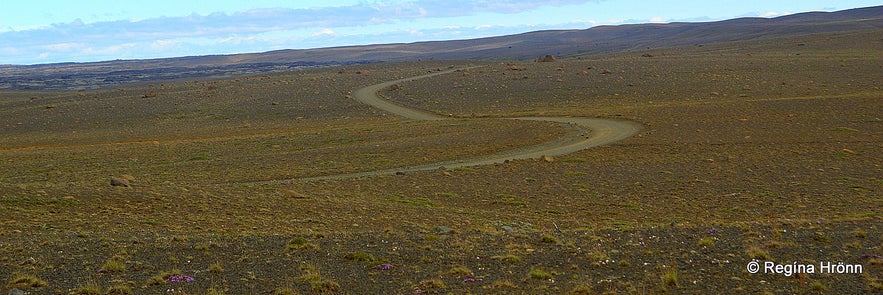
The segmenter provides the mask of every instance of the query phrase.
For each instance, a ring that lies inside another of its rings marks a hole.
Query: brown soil
[[[395,168],[484,155],[554,140],[569,131],[556,123],[487,119],[414,121],[396,118],[345,97],[367,85],[471,64],[464,62],[380,63],[339,73],[337,67],[236,79],[76,93],[0,93],[0,212],[0,274],[10,282],[16,273],[31,274],[47,282],[45,287],[2,286],[3,292],[16,288],[37,293],[64,294],[88,284],[129,286],[138,294],[173,293],[204,294],[211,288],[230,294],[272,293],[287,287],[304,294],[335,290],[339,293],[564,293],[589,289],[591,293],[883,293],[881,148],[883,95],[879,88],[883,43],[862,34],[839,38],[807,36],[793,47],[788,39],[563,59],[546,63],[512,63],[524,71],[507,70],[507,63],[481,63],[485,67],[400,84],[382,94],[401,104],[461,117],[572,116],[632,120],[645,125],[642,133],[622,141],[553,158],[552,162],[533,159],[483,166],[352,179],[264,184],[253,182]],[[863,274],[749,274],[745,267],[752,259],[787,264],[843,263],[863,266]],[[195,281],[152,285],[150,278],[177,269]],[[126,265],[122,272],[100,272],[107,260],[115,256]],[[132,178],[130,188],[110,186],[110,176]],[[841,48],[827,43],[848,41],[863,47]],[[148,91],[156,91],[156,97],[141,98]],[[390,269],[372,268],[388,262]]]

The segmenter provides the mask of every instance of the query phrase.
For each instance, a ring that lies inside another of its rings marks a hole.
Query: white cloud
[[[665,22],[665,19],[659,16],[655,16],[648,20],[652,23],[661,23]]]
[[[575,25],[585,27],[591,27],[595,26],[599,24],[596,20],[572,20],[568,23],[571,25]]]
[[[150,45],[152,49],[157,50],[161,50],[170,48],[175,46],[176,45],[181,43],[182,42],[178,40],[164,39],[160,39],[162,40],[157,40],[153,41]]]
[[[335,35],[337,34],[334,30],[326,28],[319,31],[317,31],[311,34],[312,37],[327,35]]]
[[[86,48],[82,50],[82,53],[93,55],[103,55],[114,54],[124,50],[137,47],[137,44],[133,43],[125,43],[121,44],[103,47],[97,48]]]
[[[86,46],[82,43],[78,43],[69,42],[65,43],[61,43],[47,44],[39,47],[45,50],[60,52],[70,51],[76,49],[82,48]]]
[[[787,11],[780,11],[782,12],[774,11],[768,11],[758,15],[758,16],[767,18],[772,17],[782,16],[792,14],[791,12]]]

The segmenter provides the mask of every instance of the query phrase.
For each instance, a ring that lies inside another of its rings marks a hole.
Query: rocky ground
[[[543,294],[548,293],[757,293],[790,294],[883,293],[881,233],[881,137],[880,43],[857,42],[866,35],[806,38],[560,59],[554,62],[430,62],[363,65],[356,68],[317,69],[216,81],[194,81],[98,91],[1,93],[0,191],[0,273],[6,278],[1,291],[37,294],[147,294],[473,293]],[[620,142],[546,160],[521,160],[495,165],[355,179],[263,184],[254,181],[380,169],[483,154],[553,139],[567,131],[556,124],[492,119],[523,115],[585,116],[631,120],[645,125],[642,133]],[[392,117],[346,98],[357,87],[444,69],[478,64],[481,68],[401,84],[383,94],[400,103],[465,118],[454,122],[415,122]],[[819,273],[826,262],[861,268],[861,273]],[[782,271],[748,272],[752,261],[777,263]],[[847,42],[872,46],[838,49],[829,42]],[[110,186],[110,176],[129,181],[130,187]],[[786,265],[803,271],[785,276]]]

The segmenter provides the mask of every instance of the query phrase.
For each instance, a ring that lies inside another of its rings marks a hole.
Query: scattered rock
[[[148,91],[141,97],[144,98],[152,98],[157,96],[157,93],[154,91]]]
[[[500,227],[506,232],[510,232],[510,233],[514,231],[514,229],[510,226],[505,226],[505,225]]]
[[[355,72],[355,74],[364,75],[368,74],[370,72],[367,70],[359,70]]]
[[[390,85],[388,89],[391,91],[393,91],[401,89],[401,86],[398,84],[392,84],[394,85]]]
[[[112,177],[111,176],[110,181],[111,186],[117,186],[126,187],[130,187],[131,185],[130,181],[126,179],[119,177]]]
[[[346,72],[346,68],[342,68],[338,70],[338,74],[342,74]]]
[[[453,233],[453,229],[449,227],[443,226],[437,226],[436,225],[435,230],[438,234],[449,234]]]
[[[555,62],[557,59],[552,55],[546,55],[542,57],[536,59],[536,62]]]
[[[587,71],[583,70],[577,73],[579,75],[587,75],[588,73]]]
[[[613,73],[609,70],[605,69],[600,73],[604,75],[605,75]]]
[[[23,295],[28,294],[23,291],[16,288],[12,288],[8,293],[8,295]]]
[[[555,159],[551,156],[546,155],[542,156],[541,160],[545,162],[553,162],[554,160]]]
[[[520,66],[509,64],[506,68],[507,70],[520,71],[526,70],[526,66]]]

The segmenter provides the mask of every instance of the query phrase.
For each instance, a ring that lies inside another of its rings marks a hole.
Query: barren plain
[[[75,92],[0,92],[0,275],[4,280],[0,291],[30,294],[308,294],[334,292],[348,294],[550,294],[746,293],[750,294],[883,293],[883,198],[882,90],[883,48],[879,29],[561,58],[553,62],[511,61],[420,61],[330,67],[217,80],[175,82]],[[513,160],[495,164],[337,179],[320,179],[327,176],[404,168],[486,156],[556,141],[573,133],[573,126],[555,122],[500,119],[515,117],[598,118],[641,124],[639,133],[620,141],[554,157]],[[445,120],[410,120],[353,100],[353,91],[370,85],[447,70],[452,72],[384,87],[379,94],[400,105],[443,116]],[[753,260],[784,265],[816,265],[814,273],[750,272],[747,267]],[[820,264],[861,265],[861,273],[820,273]]]

